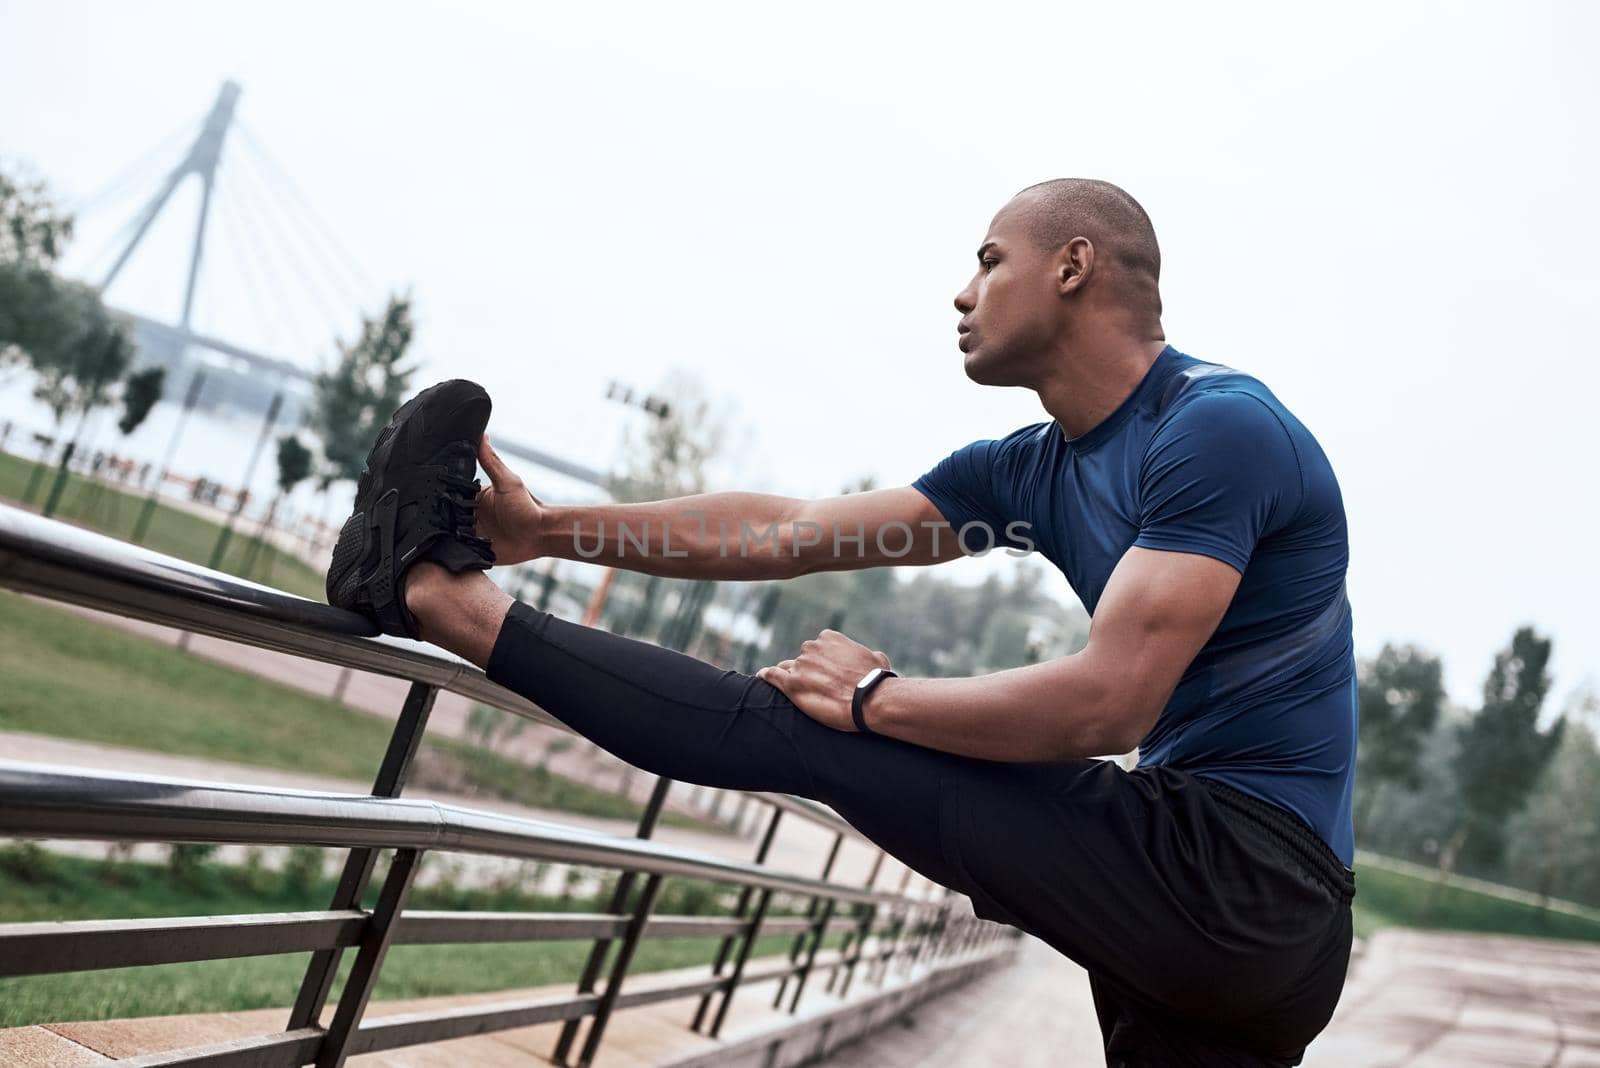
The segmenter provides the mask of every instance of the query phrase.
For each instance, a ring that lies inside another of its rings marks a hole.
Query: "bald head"
[[[1160,316],[1159,288],[1160,253],[1152,223],[1140,204],[1120,187],[1102,180],[1067,178],[1038,183],[1019,192],[1005,210],[1015,214],[1038,248],[1049,253],[1061,249],[1075,238],[1087,238],[1093,246],[1097,265],[1103,268],[1122,297]]]

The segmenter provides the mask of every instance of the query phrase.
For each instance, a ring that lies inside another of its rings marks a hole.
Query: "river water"
[[[237,410],[196,408],[189,413],[171,463],[171,472],[186,478],[204,478],[232,489],[242,485],[251,451],[260,435],[264,419]],[[165,399],[154,407],[142,425],[125,438],[116,426],[121,409],[114,405],[92,412],[80,438],[80,457],[102,451],[158,468],[166,454],[182,413],[181,405]],[[40,458],[40,448],[33,439],[34,433],[45,433],[60,440],[69,439],[77,429],[78,417],[70,417],[58,427],[49,408],[32,397],[32,376],[13,373],[0,386],[0,428],[9,421],[13,428],[4,446],[5,450],[32,459]],[[248,484],[252,502],[245,515],[260,515],[277,491],[276,440],[297,428],[282,424],[273,429]],[[290,512],[320,514],[325,504],[308,479],[297,488],[287,503]],[[329,517],[345,516],[353,501],[354,486],[346,481],[331,488],[326,506]],[[315,450],[316,440],[307,430],[298,429],[302,443]],[[51,460],[58,458],[59,451],[52,451]]]

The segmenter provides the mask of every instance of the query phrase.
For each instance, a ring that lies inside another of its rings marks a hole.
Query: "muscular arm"
[[[544,557],[580,560],[666,577],[729,580],[783,579],[817,571],[858,569],[888,565],[927,565],[962,556],[956,537],[937,509],[917,489],[902,487],[810,500],[746,492],[709,493],[649,503],[551,506],[533,499],[520,478],[503,463],[485,438],[479,457],[491,480],[478,502],[478,532],[492,541],[499,564]]]
[[[538,555],[585,560],[663,576],[735,580],[788,578],[817,571],[860,569],[888,565],[925,565],[960,556],[954,534],[926,498],[908,486],[812,500],[744,492],[709,493],[650,503],[552,507],[537,539]],[[649,554],[640,553],[639,542],[648,542]]]
[[[1004,761],[1045,761],[1126,752],[1152,728],[1184,673],[1218,626],[1262,537],[1295,518],[1306,497],[1301,457],[1284,416],[1260,396],[1241,389],[1218,389],[1195,396],[1158,428],[1138,466],[1139,535],[1114,569],[1098,602],[1086,649],[1055,661],[976,678],[887,680],[875,690],[865,710],[869,728],[896,738],[952,753]],[[843,731],[852,729],[849,703],[853,685],[882,658],[840,634],[826,633],[791,661],[763,670],[763,676],[780,687],[808,714]],[[1005,455],[980,443],[952,455],[940,469],[957,508],[965,495],[979,514],[996,509],[985,479]]]
[[[1117,564],[1099,603],[1085,649],[1057,660],[978,677],[941,679],[889,678],[874,690],[864,710],[868,727],[876,733],[955,754],[1000,761],[1053,761],[1126,752],[1135,747],[1155,722],[1189,664],[1210,637],[1232,599],[1241,575],[1228,564],[1197,554],[1131,548]],[[778,686],[808,714],[843,731],[852,729],[849,704],[855,681],[879,661],[877,655],[835,632],[826,632],[794,660],[762,671],[762,677]]]

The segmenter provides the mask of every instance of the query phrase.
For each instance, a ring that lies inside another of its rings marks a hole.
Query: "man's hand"
[[[537,558],[537,537],[545,517],[545,505],[531,494],[520,477],[505,464],[494,450],[486,434],[480,439],[479,462],[492,483],[479,491],[475,511],[476,534],[491,541],[497,565],[510,565]]]
[[[876,667],[890,668],[889,658],[882,652],[876,652],[834,630],[823,630],[817,638],[803,643],[799,657],[757,671],[757,676],[778,688],[806,715],[833,729],[850,732],[855,730],[851,709],[855,686],[867,672]]]
[[[1085,648],[1052,660],[975,677],[895,679],[874,691],[867,707],[867,722],[874,733],[957,755],[997,761],[1050,762],[1123,753],[1137,746],[1153,727],[1191,663],[1209,639],[1231,603],[1242,574],[1228,564],[1205,555],[1131,547],[1112,572],[1098,603]],[[848,690],[839,689],[830,703],[815,702],[827,715],[848,717]],[[850,669],[872,666],[861,652]],[[822,720],[812,707],[801,709]]]

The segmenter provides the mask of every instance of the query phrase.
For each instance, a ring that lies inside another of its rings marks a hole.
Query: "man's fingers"
[[[787,686],[790,680],[789,673],[793,666],[794,661],[788,660],[776,665],[761,668],[756,672],[756,676],[774,686],[787,695]]]
[[[495,489],[506,489],[515,485],[518,480],[516,476],[494,450],[486,433],[480,439],[479,461]]]

